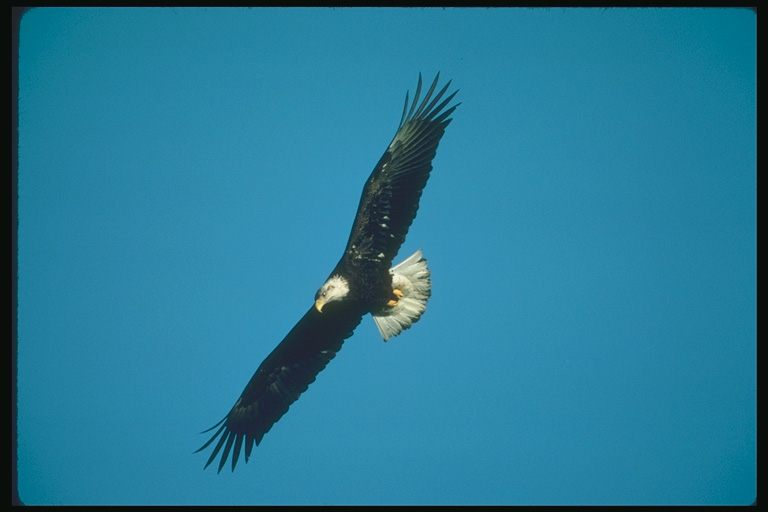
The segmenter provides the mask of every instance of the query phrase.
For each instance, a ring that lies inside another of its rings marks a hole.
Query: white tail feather
[[[417,321],[426,309],[426,303],[431,294],[431,287],[430,272],[427,266],[427,260],[422,258],[422,251],[419,250],[391,269],[393,288],[401,291],[403,296],[394,307],[386,306],[382,309],[372,314],[373,318],[384,341],[399,334]]]

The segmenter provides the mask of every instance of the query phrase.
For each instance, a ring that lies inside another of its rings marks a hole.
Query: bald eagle
[[[439,72],[420,104],[421,74],[410,108],[407,92],[402,116],[397,132],[365,184],[347,244],[341,259],[315,295],[314,304],[261,364],[228,414],[205,433],[219,428],[197,453],[218,440],[205,466],[209,466],[220,452],[219,473],[231,453],[231,466],[234,471],[242,449],[247,463],[253,448],[308,387],[336,354],[366,314],[371,314],[384,341],[407,329],[422,316],[431,292],[430,272],[420,250],[390,269],[418,209],[420,197],[428,179],[439,142],[458,104],[446,108],[458,91],[442,99],[450,85],[450,81],[433,97],[439,78]]]

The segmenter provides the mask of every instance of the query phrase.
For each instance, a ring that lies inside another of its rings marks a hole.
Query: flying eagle
[[[393,260],[401,246],[418,209],[420,197],[428,179],[439,142],[458,104],[446,108],[458,90],[441,100],[450,85],[450,81],[433,97],[439,78],[439,72],[420,105],[421,74],[410,110],[407,92],[402,116],[397,132],[365,184],[350,235],[342,257],[325,282],[316,293],[313,305],[259,367],[230,411],[221,421],[206,431],[218,429],[197,452],[203,450],[219,438],[205,466],[210,465],[221,451],[219,473],[231,452],[233,472],[244,445],[245,462],[249,459],[253,448],[308,387],[340,349],[344,340],[350,337],[365,314],[371,314],[384,341],[410,327],[424,313],[431,286],[430,273],[420,250],[390,269]]]

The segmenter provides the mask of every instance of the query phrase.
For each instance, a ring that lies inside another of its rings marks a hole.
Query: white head
[[[347,280],[343,277],[339,275],[332,275],[326,282],[317,292],[315,298],[315,308],[322,313],[322,308],[326,303],[340,300],[347,296],[349,292],[349,288]]]

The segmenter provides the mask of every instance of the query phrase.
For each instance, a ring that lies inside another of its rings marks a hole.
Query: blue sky
[[[24,503],[43,504],[746,504],[756,495],[756,14],[736,9],[175,9],[36,9],[22,17],[19,47],[18,294],[18,491]],[[369,318],[236,473],[202,470],[207,454],[192,454],[207,438],[199,434],[226,414],[257,367],[312,303],[315,292],[341,255],[364,182],[397,128],[406,91],[415,89],[419,71],[428,82],[438,71],[458,89],[460,105],[442,141],[417,216],[397,261],[421,247],[429,260],[434,284],[427,312],[414,328],[384,344]]]

